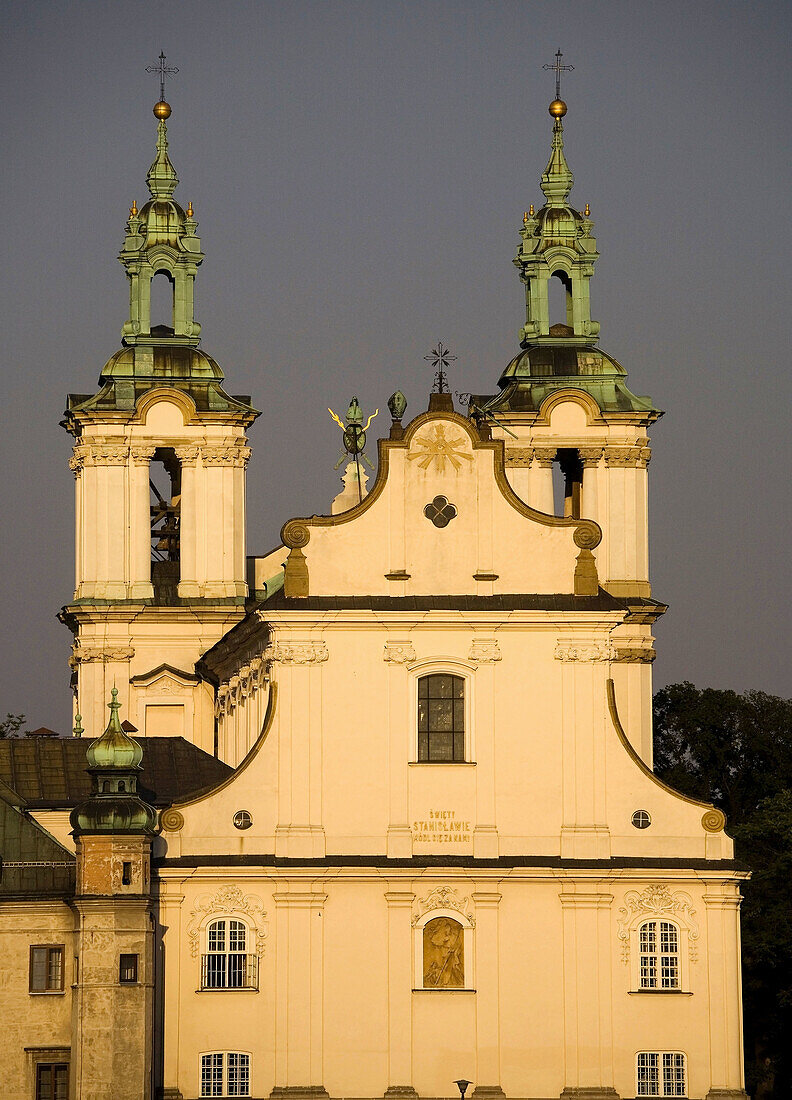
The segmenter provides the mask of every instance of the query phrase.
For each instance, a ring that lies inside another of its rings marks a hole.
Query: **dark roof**
[[[23,811],[15,806],[0,793],[0,857],[2,861],[0,872],[0,898],[12,895],[43,894],[51,896],[69,896],[74,891],[76,858]]]
[[[597,596],[577,596],[570,594],[505,594],[489,596],[461,595],[405,596],[327,596],[285,597],[281,589],[258,607],[262,613],[279,610],[335,610],[356,609],[382,611],[409,611],[454,610],[474,612],[525,610],[597,612],[606,611],[627,611],[636,601],[614,597],[601,588]]]
[[[25,800],[29,809],[71,808],[90,796],[91,780],[87,772],[86,752],[90,742],[87,738],[47,738],[17,739],[0,739],[0,779]],[[139,793],[144,800],[157,807],[162,807],[222,781],[232,772],[232,768],[181,737],[138,738],[143,748],[142,773],[139,782]]]

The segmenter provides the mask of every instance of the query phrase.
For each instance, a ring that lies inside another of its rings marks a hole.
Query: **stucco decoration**
[[[160,813],[160,823],[163,829],[173,832],[180,831],[184,825],[184,818],[180,811],[173,808],[168,808]]]
[[[475,920],[470,911],[470,899],[466,896],[462,897],[454,888],[447,886],[438,886],[415,903],[412,925],[417,926],[426,913],[436,910],[454,911],[459,913],[471,928],[475,927]]]
[[[609,641],[598,642],[594,641],[582,643],[565,639],[559,639],[554,653],[555,659],[564,662],[608,662],[616,659],[616,651]]]
[[[581,520],[574,530],[573,538],[575,545],[582,549],[588,550],[592,550],[601,543],[602,535],[601,527],[593,521],[585,520]]]
[[[724,813],[718,809],[714,808],[705,812],[702,816],[701,822],[705,831],[714,833],[724,830],[726,823],[726,817]]]
[[[201,457],[204,466],[236,466],[242,468],[246,465],[252,451],[249,447],[237,446],[204,446],[201,450]]]
[[[265,658],[270,661],[291,664],[305,665],[322,663],[328,660],[329,654],[327,644],[323,641],[309,641],[305,642],[277,642],[266,651]]]
[[[85,647],[74,645],[69,663],[72,668],[81,663],[98,662],[104,663],[130,660],[135,654],[135,649],[129,646],[125,647],[97,648]]]
[[[624,964],[629,963],[631,933],[641,921],[649,917],[667,918],[673,920],[688,930],[688,949],[691,962],[696,962],[699,930],[690,896],[682,892],[671,892],[666,884],[650,884],[642,892],[630,891],[625,895],[625,905],[619,908],[618,925],[618,938],[621,942],[621,959]]]
[[[607,466],[645,468],[651,460],[651,449],[647,446],[639,443],[633,446],[606,446],[604,450],[604,458]]]
[[[494,663],[502,660],[502,656],[497,639],[473,639],[468,656],[468,660],[478,663]]]
[[[207,919],[216,914],[229,915],[239,912],[256,930],[256,953],[260,958],[264,954],[267,931],[266,913],[261,898],[253,894],[243,894],[239,886],[235,884],[220,887],[214,895],[203,895],[197,899],[188,923],[188,934],[192,956],[197,958],[200,948],[201,929]]]
[[[429,427],[426,433],[415,439],[413,445],[417,449],[408,453],[408,460],[413,461],[417,460],[419,468],[425,470],[435,465],[439,473],[445,473],[448,466],[456,473],[463,467],[464,462],[472,463],[473,457],[469,450],[470,444],[466,437],[460,436],[445,437],[445,424],[441,422]]]
[[[384,644],[383,660],[387,663],[405,664],[415,661],[416,657],[415,651],[411,642],[405,642],[389,641]]]

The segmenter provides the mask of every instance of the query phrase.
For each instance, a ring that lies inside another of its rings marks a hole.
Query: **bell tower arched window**
[[[173,330],[174,322],[175,284],[173,276],[165,270],[159,270],[152,278],[150,284],[150,328],[163,325]]]
[[[154,588],[155,603],[170,604],[176,597],[180,574],[181,468],[173,448],[156,448],[150,467],[151,513],[151,581]]]

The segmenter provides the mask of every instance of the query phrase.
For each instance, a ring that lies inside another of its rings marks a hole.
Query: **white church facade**
[[[245,484],[249,428],[258,414],[248,398],[227,394],[219,365],[200,348],[191,292],[202,254],[193,213],[175,202],[163,101],[148,204],[131,210],[121,256],[130,284],[130,316],[96,393],[70,396],[64,424],[74,437],[77,582],[61,618],[72,630],[77,749],[88,750],[89,795],[25,801],[9,771],[0,786],[6,833],[19,847],[18,874],[0,882],[1,940],[11,965],[0,998],[11,1021],[3,1056],[12,1100],[196,1100],[205,1096],[406,1098],[452,1097],[460,1080],[478,1100],[623,1100],[634,1097],[743,1098],[739,917],[741,870],[721,811],[672,791],[652,773],[652,625],[665,609],[651,594],[648,555],[648,430],[661,413],[627,388],[625,369],[600,349],[588,294],[597,254],[591,218],[568,205],[572,179],[563,151],[563,102],[555,100],[551,158],[541,181],[546,205],[525,215],[516,263],[527,292],[520,351],[502,373],[495,394],[473,395],[463,416],[442,386],[409,422],[397,392],[371,486],[326,515],[288,519],[278,548],[265,557],[246,557]],[[191,748],[192,787],[177,765],[171,795],[147,797],[165,742]],[[174,285],[173,325],[151,328],[150,283],[162,271]],[[554,277],[566,288],[566,323],[550,325],[547,286]],[[554,508],[554,465],[565,479],[564,508]]]

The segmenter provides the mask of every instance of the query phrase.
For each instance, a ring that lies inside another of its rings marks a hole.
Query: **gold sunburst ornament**
[[[423,449],[409,454],[408,459],[412,461],[417,460],[420,468],[425,470],[435,463],[439,473],[445,472],[447,462],[456,472],[463,466],[461,459],[471,463],[474,457],[465,450],[465,439],[461,436],[446,438],[444,425],[441,423],[434,426],[425,437],[415,440],[415,446]]]

